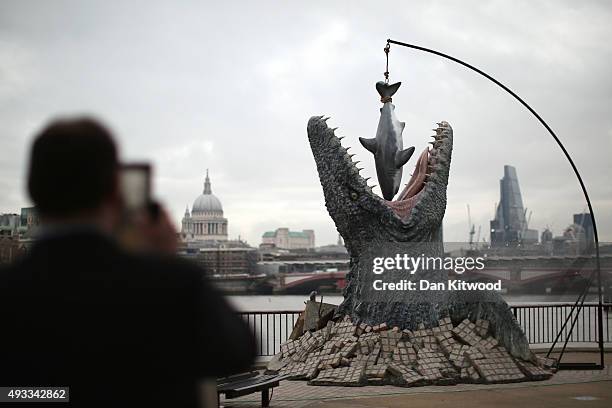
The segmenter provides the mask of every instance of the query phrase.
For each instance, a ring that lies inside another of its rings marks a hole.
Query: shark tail
[[[400,82],[393,84],[388,84],[382,81],[376,82],[376,88],[378,92],[381,97],[381,101],[386,102],[390,102],[392,96],[396,93],[402,83]]]

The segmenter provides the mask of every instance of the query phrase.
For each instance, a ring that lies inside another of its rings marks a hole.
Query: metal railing
[[[550,345],[553,341],[571,311],[573,304],[569,303],[561,304],[527,305],[509,306],[531,345]],[[288,339],[297,320],[302,311],[263,311],[259,312],[238,312],[249,325],[258,344],[258,356],[272,356],[280,352],[280,345]],[[568,343],[575,347],[596,347],[598,339],[597,312],[598,305],[585,303],[578,313],[577,323],[570,335],[568,325],[559,338],[562,343],[569,337]],[[612,315],[604,310],[603,333],[604,342],[609,347],[612,343],[612,334],[610,328],[610,322]]]
[[[258,356],[272,356],[276,354],[280,351],[280,345],[288,339],[302,311],[261,311],[257,312],[238,312],[250,327],[258,345]]]
[[[572,310],[574,303],[564,303],[562,304],[532,305],[519,305],[511,306],[514,315],[525,333],[530,344],[534,345],[541,344],[552,344],[559,331],[564,328],[558,341],[562,344],[567,338],[569,343],[580,343],[585,346],[597,344],[598,340],[597,309],[599,304],[593,303],[585,303],[580,310]],[[604,309],[603,332],[604,343],[611,343],[612,337],[608,313]],[[571,318],[575,318],[578,313],[577,322],[570,335],[570,325],[562,326],[566,319],[570,316],[572,312]]]

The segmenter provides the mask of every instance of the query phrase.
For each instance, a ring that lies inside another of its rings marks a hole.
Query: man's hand
[[[176,253],[178,244],[177,233],[165,209],[158,202],[153,202],[141,211],[137,213],[129,220],[128,224],[122,227],[119,236],[119,240],[124,247],[130,251],[143,252],[172,255]]]

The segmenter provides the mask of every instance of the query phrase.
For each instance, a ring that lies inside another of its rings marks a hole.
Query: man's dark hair
[[[111,133],[102,125],[94,119],[83,117],[53,121],[35,138],[31,151],[28,179],[28,189],[30,196],[42,216],[66,216],[97,208],[116,187],[116,174],[118,167],[117,149]]]

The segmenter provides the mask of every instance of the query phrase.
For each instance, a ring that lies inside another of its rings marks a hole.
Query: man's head
[[[118,189],[118,160],[117,149],[111,134],[104,126],[91,118],[81,117],[53,121],[38,134],[33,143],[30,158],[28,180],[28,191],[42,218],[59,222],[71,220],[90,221],[101,221],[107,225],[120,212],[120,201]],[[105,220],[95,220],[101,215]]]

